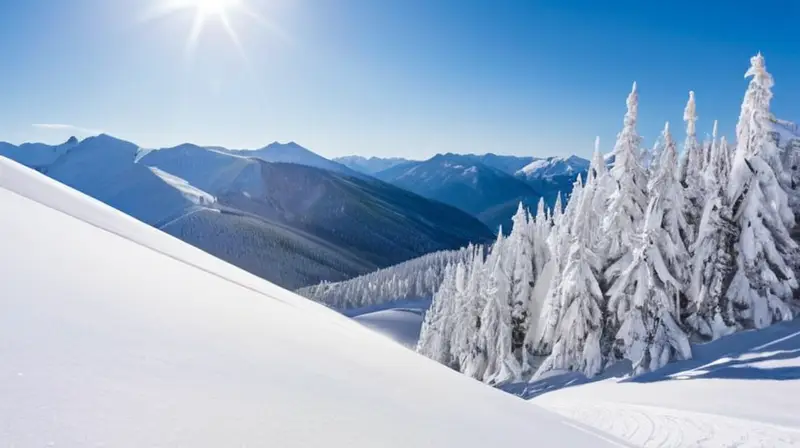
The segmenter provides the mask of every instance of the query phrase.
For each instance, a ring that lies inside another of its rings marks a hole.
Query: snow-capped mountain
[[[41,143],[25,143],[19,146],[4,142],[0,142],[0,156],[4,156],[22,163],[35,169],[39,169],[52,163],[65,152],[78,143],[77,137],[72,137],[65,142],[59,145],[49,145]]]
[[[526,179],[542,179],[551,178],[559,176],[570,176],[574,179],[578,174],[587,172],[590,163],[589,160],[574,155],[567,157],[550,157],[531,161],[530,163],[518,170],[515,174]]]
[[[397,157],[386,158],[355,156],[356,155],[334,158],[333,160],[361,173],[371,175],[398,165],[411,162],[410,160]]]
[[[536,157],[524,156],[501,155],[492,153],[488,153],[484,154],[469,154],[465,155],[489,167],[495,168],[508,174],[514,174],[525,166],[538,159]]]
[[[437,155],[426,161],[400,165],[375,174],[378,178],[426,197],[452,205],[477,217],[491,228],[496,229],[501,225],[509,223],[510,218],[520,201],[534,209],[542,195],[524,182],[500,170],[476,161],[474,157],[449,153]]]
[[[292,447],[340,446],[361,447],[456,446],[460,447],[517,446],[533,441],[551,447],[596,447],[615,446],[604,437],[514,397],[481,385],[367,330],[354,321],[249,274],[15,162],[0,157],[0,208],[14,213],[4,213],[0,223],[0,274],[4,312],[0,314],[0,397],[0,440],[13,447],[57,446],[171,447],[269,446]]]
[[[227,150],[223,148],[219,148],[220,151],[226,151],[232,154],[259,159],[269,162],[278,162],[299,164],[323,169],[351,176],[360,177],[364,178],[364,174],[335,161],[330,160],[292,141],[287,143],[274,142],[262,148],[253,150]]]
[[[251,272],[290,288],[296,288],[325,281],[340,281],[437,250],[458,248],[472,241],[488,241],[492,236],[489,229],[465,213],[370,178],[360,179],[302,165],[265,162],[258,158],[249,158],[188,144],[166,149],[143,151],[135,144],[104,135],[87,139],[63,151],[52,163],[34,165],[49,176]],[[22,161],[45,160],[54,150],[46,145],[8,151],[10,155],[32,155]]]

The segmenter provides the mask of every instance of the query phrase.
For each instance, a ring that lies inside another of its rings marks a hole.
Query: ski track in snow
[[[560,402],[545,405],[546,408],[561,415],[602,431],[623,438],[635,446],[648,447],[776,447],[800,446],[800,430],[792,428],[712,414],[687,411],[661,407],[608,402],[592,403],[583,400],[579,402]]]

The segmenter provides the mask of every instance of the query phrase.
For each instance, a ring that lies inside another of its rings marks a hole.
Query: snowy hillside
[[[4,213],[0,222],[0,274],[4,312],[0,314],[0,379],[0,441],[18,447],[63,446],[190,446],[195,447],[250,446],[307,447],[311,446],[386,447],[431,446],[518,446],[535,440],[544,446],[585,447],[613,446],[586,428],[459,375],[370,332],[353,321],[266,282],[7,159],[0,159],[0,207],[15,213]]]
[[[364,174],[373,175],[379,172],[393,167],[399,165],[411,162],[410,160],[397,157],[386,158],[355,156],[346,156],[344,157],[334,158],[333,161],[340,163],[354,170]]]
[[[800,394],[800,324],[796,321],[774,326],[763,330],[738,333],[711,343],[693,346],[694,360],[671,364],[657,371],[634,378],[619,379],[630,367],[621,366],[609,378],[579,386],[586,379],[573,373],[558,373],[515,390],[531,399],[531,402],[628,441],[636,446],[653,447],[677,447],[686,446],[709,447],[735,446],[740,447],[786,447],[800,445],[800,405],[795,398]]]

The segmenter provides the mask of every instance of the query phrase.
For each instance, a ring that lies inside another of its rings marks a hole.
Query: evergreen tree
[[[509,237],[508,256],[515,258],[511,275],[511,287],[512,309],[511,313],[512,327],[512,351],[519,353],[523,361],[522,366],[526,367],[527,355],[522,349],[529,324],[528,320],[531,303],[531,294],[534,282],[533,250],[531,238],[528,236],[529,226],[527,219],[527,214],[521,202],[517,211],[512,219],[513,225],[512,231]]]
[[[512,350],[512,330],[511,311],[508,300],[510,289],[508,274],[503,271],[502,253],[498,253],[493,259],[493,264],[486,285],[486,293],[487,303],[481,316],[480,340],[485,349],[487,365],[483,375],[483,381],[490,384],[502,384],[512,381],[519,381],[522,374],[522,369]]]
[[[734,276],[727,293],[728,299],[733,301],[738,321],[745,327],[763,328],[778,320],[792,319],[792,313],[787,303],[792,297],[798,286],[792,267],[796,265],[797,245],[790,237],[787,225],[793,223],[793,216],[788,206],[787,197],[773,168],[776,154],[768,136],[770,123],[769,102],[772,96],[770,89],[773,83],[772,78],[766,71],[763,57],[760,53],[751,59],[751,66],[745,75],[752,78],[745,96],[737,128],[737,143],[731,170],[728,194],[738,235],[735,245],[736,255],[736,266]]]
[[[687,200],[684,195],[684,190],[677,176],[678,164],[676,145],[672,137],[667,123],[662,133],[663,149],[658,171],[653,176],[648,184],[648,192],[652,200],[653,194],[658,195],[661,218],[660,226],[666,237],[659,240],[661,253],[668,268],[680,287],[674,291],[676,317],[680,319],[681,302],[680,297],[684,294],[690,278],[690,257],[688,248],[694,240],[691,235],[691,231],[684,214]]]
[[[534,228],[533,239],[534,261],[535,273],[534,277],[537,279],[539,278],[545,265],[549,259],[550,254],[546,243],[551,229],[551,223],[546,214],[544,198],[540,198],[537,209],[536,217],[533,222]]]
[[[442,364],[451,365],[450,342],[452,338],[454,306],[454,299],[457,293],[456,286],[456,273],[453,265],[448,265],[445,270],[443,283],[432,299],[432,302],[423,322],[416,350],[421,354]]]
[[[643,227],[630,265],[622,274],[609,291],[609,310],[615,321],[620,323],[616,336],[612,358],[625,358],[632,361],[635,373],[650,371],[661,367],[673,359],[687,359],[692,356],[688,338],[676,320],[678,313],[675,298],[683,286],[675,275],[674,266],[670,266],[670,250],[676,243],[664,227],[665,212],[667,206],[668,182],[659,179],[649,184],[650,198]],[[664,172],[669,168],[662,166]]]
[[[485,366],[485,350],[479,343],[479,332],[481,325],[480,317],[486,303],[486,299],[482,285],[484,273],[483,256],[483,248],[476,248],[473,256],[467,265],[468,269],[467,281],[463,301],[455,311],[455,320],[457,324],[453,331],[453,338],[451,344],[451,352],[461,372],[473,378],[482,379]]]
[[[538,370],[537,375],[553,369],[565,369],[581,371],[589,377],[599,374],[602,364],[602,355],[600,345],[603,326],[603,296],[596,277],[600,262],[591,247],[595,227],[593,195],[595,186],[594,171],[590,170],[587,182],[577,204],[568,254],[564,271],[560,278],[560,285],[556,290],[561,315],[555,332],[552,351]]]
[[[686,324],[701,337],[712,340],[731,333],[736,327],[732,302],[728,300],[725,293],[734,268],[734,243],[737,238],[736,227],[732,221],[730,204],[726,192],[730,171],[730,164],[727,146],[723,136],[721,143],[717,141],[717,127],[715,122],[712,138],[711,155],[706,168],[705,184],[706,200],[701,219],[697,239],[692,248],[692,270],[688,296],[690,300]]]
[[[610,264],[605,270],[604,275],[607,284],[612,284],[621,271],[631,263],[635,236],[638,231],[647,205],[646,188],[646,174],[639,162],[639,148],[641,139],[636,130],[638,106],[638,93],[635,82],[627,101],[628,109],[624,119],[624,126],[617,139],[614,150],[615,163],[610,173],[614,185],[607,204],[602,226],[603,246],[600,250],[605,256]]]
[[[688,101],[684,113],[684,120],[686,124],[686,139],[684,145],[684,157],[681,169],[681,182],[685,189],[686,200],[684,213],[691,228],[691,243],[694,239],[702,208],[703,194],[702,151],[696,136],[696,123],[697,119],[694,92],[690,90]]]

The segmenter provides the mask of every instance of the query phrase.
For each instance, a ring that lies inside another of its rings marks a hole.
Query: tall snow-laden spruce
[[[520,380],[523,371],[513,352],[512,345],[512,325],[511,310],[508,299],[510,292],[508,273],[504,272],[502,252],[491,258],[493,262],[488,278],[485,291],[487,302],[482,314],[479,335],[486,354],[486,366],[482,380],[487,383],[497,385]]]
[[[682,210],[674,210],[679,205],[672,197],[680,191],[675,173],[677,169],[677,155],[667,126],[664,131],[665,148],[659,163],[659,169],[648,184],[649,202],[642,230],[636,240],[636,247],[631,262],[609,291],[609,310],[613,319],[620,323],[615,340],[612,358],[628,358],[633,364],[635,372],[640,373],[657,369],[674,359],[687,359],[691,357],[691,350],[687,336],[677,320],[680,312],[678,299],[684,287],[681,277],[687,266],[688,257],[680,237],[675,236]]]
[[[594,205],[594,191],[597,184],[594,176],[596,171],[590,169],[586,184],[580,196],[571,200],[576,201],[575,214],[570,235],[570,243],[559,287],[554,291],[560,314],[555,331],[552,351],[540,367],[536,375],[555,369],[563,369],[579,371],[591,378],[601,371],[603,358],[600,344],[603,328],[603,296],[597,278],[600,262],[592,247],[596,231],[596,211]]]
[[[793,215],[788,205],[787,194],[780,185],[779,174],[775,172],[774,163],[779,160],[774,143],[769,139],[770,119],[769,105],[771,97],[772,77],[766,70],[763,56],[759,53],[751,59],[751,66],[744,76],[752,78],[745,95],[736,129],[737,135],[736,148],[732,164],[728,192],[738,236],[735,246],[736,256],[735,274],[727,292],[727,298],[733,302],[737,321],[745,327],[763,328],[776,321],[792,319],[792,312],[788,304],[798,286],[792,267],[796,264],[798,246],[791,238],[787,226],[793,224]]]
[[[448,265],[445,270],[443,283],[433,297],[432,302],[423,322],[416,350],[419,353],[442,364],[451,365],[450,343],[452,336],[453,324],[454,304],[456,293],[456,274],[454,265]]]
[[[546,243],[551,230],[551,223],[546,214],[544,198],[540,198],[535,218],[533,222],[533,239],[535,278],[538,280],[543,270],[545,265],[549,259],[549,250]]]
[[[680,287],[673,292],[675,299],[676,318],[680,320],[680,312],[682,308],[680,299],[686,292],[690,279],[690,260],[689,248],[694,239],[690,236],[691,230],[684,214],[687,200],[684,190],[677,175],[678,171],[678,156],[675,142],[672,137],[667,123],[662,133],[663,149],[658,169],[648,183],[648,193],[652,202],[653,194],[659,195],[659,205],[662,215],[660,225],[666,236],[659,241],[664,261]]]
[[[468,270],[465,290],[462,303],[455,311],[454,321],[458,323],[453,330],[451,345],[452,356],[460,371],[466,375],[478,379],[482,379],[485,368],[485,351],[479,340],[479,332],[481,324],[480,317],[486,303],[486,298],[482,286],[484,270],[483,257],[483,248],[476,248],[470,261],[467,265]]]
[[[521,202],[512,220],[513,225],[508,244],[508,256],[514,258],[510,274],[511,280],[511,292],[512,308],[511,312],[512,332],[512,352],[521,353],[522,365],[526,368],[527,360],[527,352],[523,348],[526,334],[529,327],[529,317],[531,305],[531,295],[535,279],[533,262],[534,256],[533,242],[529,233],[530,228],[527,218],[527,213]]]
[[[730,163],[726,140],[717,141],[717,125],[715,120],[709,159],[705,171],[705,203],[699,224],[697,240],[692,247],[692,270],[688,296],[690,300],[687,311],[686,325],[693,331],[704,339],[714,340],[731,333],[736,327],[734,311],[731,301],[726,298],[726,290],[735,266],[734,253],[734,246],[738,233],[731,216],[731,207],[726,193],[730,172]]]
[[[617,138],[613,153],[615,158],[614,167],[609,171],[613,183],[602,224],[603,246],[600,250],[607,259],[604,275],[606,284],[611,285],[624,269],[631,264],[633,254],[634,240],[639,230],[647,204],[646,187],[647,183],[645,171],[639,162],[639,150],[641,139],[636,130],[638,107],[638,91],[634,82],[633,88],[627,99],[627,112],[624,117],[623,128]],[[619,323],[612,322],[612,327]]]
[[[683,211],[692,230],[689,244],[693,243],[700,217],[700,213],[702,209],[703,195],[702,149],[698,142],[696,134],[696,124],[697,120],[695,96],[693,91],[690,91],[688,100],[684,112],[684,120],[686,124],[686,139],[684,145],[684,157],[682,162],[680,179],[685,189],[686,203]]]
[[[547,243],[550,250],[550,258],[554,272],[544,302],[539,320],[540,329],[534,350],[537,354],[549,354],[555,340],[558,323],[561,319],[561,312],[559,296],[559,290],[564,266],[570,245],[572,228],[575,216],[575,210],[582,194],[583,184],[579,174],[573,185],[573,189],[567,207],[554,223]]]

